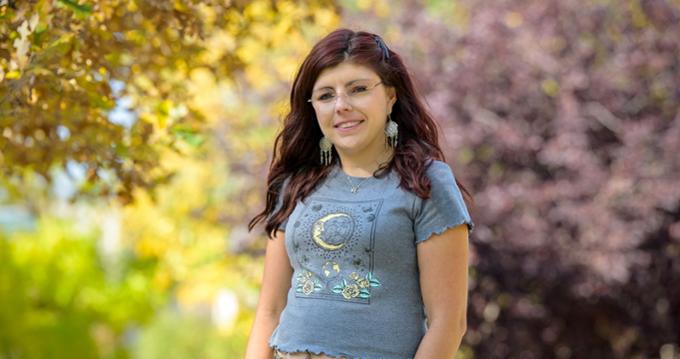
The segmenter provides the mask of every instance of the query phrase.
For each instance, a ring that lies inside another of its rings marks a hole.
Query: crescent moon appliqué
[[[331,213],[321,218],[314,223],[312,227],[312,238],[315,244],[324,249],[329,250],[337,250],[342,248],[350,238],[353,233],[355,224],[354,219],[346,213]]]

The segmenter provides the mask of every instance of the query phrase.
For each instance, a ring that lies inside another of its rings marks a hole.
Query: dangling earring
[[[388,145],[394,148],[396,148],[398,139],[398,124],[392,120],[390,115],[388,114],[389,121],[387,123],[385,129],[386,140]]]
[[[332,144],[324,135],[319,142],[320,152],[320,158],[321,164],[325,166],[326,165],[330,164],[331,160],[331,152]]]

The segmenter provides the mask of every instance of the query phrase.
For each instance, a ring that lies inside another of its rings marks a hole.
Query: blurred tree
[[[680,2],[663,0],[634,1],[488,1],[465,0],[454,3],[404,1],[402,10],[391,18],[399,20],[388,29],[393,45],[407,53],[421,86],[450,146],[448,155],[459,178],[476,192],[478,227],[472,241],[474,256],[468,332],[464,341],[480,358],[622,358],[673,357],[680,343],[680,192],[678,181],[680,173]]]
[[[68,352],[83,358],[164,357],[168,346],[157,342],[182,334],[169,330],[167,317],[175,318],[211,338],[208,343],[193,335],[175,339],[177,354],[186,357],[242,357],[256,302],[263,263],[252,255],[262,253],[264,242],[251,244],[262,235],[245,231],[245,224],[261,204],[264,182],[252,180],[263,177],[279,117],[283,114],[293,72],[314,40],[338,25],[337,10],[330,1],[266,1],[208,2],[102,1],[91,4],[63,0],[16,2],[0,7],[0,35],[5,40],[0,45],[0,203],[14,202],[32,209],[38,219],[34,232],[0,229],[0,303],[0,358],[48,358]],[[62,188],[46,192],[66,172],[82,193],[65,196],[76,203],[70,206],[60,202]],[[87,304],[57,301],[54,292],[96,300]],[[82,264],[72,271],[53,271],[61,262]],[[85,235],[78,229],[83,222],[95,229]],[[121,199],[126,206],[119,207],[110,197]],[[37,324],[29,317],[48,317]],[[44,281],[29,280],[40,272]],[[82,213],[99,213],[102,217],[92,218]],[[83,201],[85,193],[95,201]],[[63,246],[45,245],[57,241]]]
[[[165,299],[162,292],[155,290],[149,283],[154,270],[139,259],[122,253],[115,265],[108,263],[97,247],[98,230],[92,226],[79,226],[67,220],[43,217],[39,222],[36,232],[14,234],[11,239],[0,237],[0,328],[0,355],[4,358],[62,358],[67,352],[69,357],[88,358],[126,358],[124,334],[130,324],[144,322]]]
[[[0,8],[0,182],[15,197],[25,197],[21,190],[22,179],[30,173],[37,173],[50,183],[54,166],[65,168],[70,162],[82,168],[87,182],[81,189],[85,193],[99,195],[117,194],[124,202],[130,201],[134,187],[149,189],[167,180],[170,172],[158,167],[160,148],[174,148],[182,142],[196,147],[203,142],[204,117],[199,108],[186,102],[191,90],[187,86],[188,80],[206,74],[219,79],[234,78],[243,72],[248,80],[261,80],[262,48],[271,49],[291,39],[291,45],[299,44],[303,34],[310,33],[310,24],[332,21],[334,12],[330,0],[298,3],[290,1],[131,1],[109,0],[92,3],[68,0],[2,1]]]

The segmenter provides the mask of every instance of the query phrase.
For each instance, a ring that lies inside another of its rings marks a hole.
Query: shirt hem
[[[300,347],[294,347],[274,345],[270,344],[270,347],[275,350],[279,350],[288,353],[292,353],[299,352],[308,353],[316,355],[324,355],[336,358],[340,358],[343,357],[349,359],[360,359],[362,358],[353,355],[336,351],[331,350],[327,350],[312,346]]]
[[[469,235],[474,231],[475,225],[473,221],[469,219],[465,219],[458,222],[448,224],[440,227],[434,230],[430,230],[427,234],[420,237],[416,239],[415,243],[417,244],[426,240],[430,238],[434,235],[441,235],[447,230],[462,224],[466,224],[468,228]]]

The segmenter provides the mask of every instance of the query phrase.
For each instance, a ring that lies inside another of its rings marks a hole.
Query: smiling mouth
[[[341,129],[347,129],[355,127],[364,122],[363,120],[358,120],[360,121],[355,121],[345,122],[339,125],[334,126],[334,128]]]

